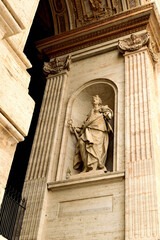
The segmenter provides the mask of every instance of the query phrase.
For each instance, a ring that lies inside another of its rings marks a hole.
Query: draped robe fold
[[[113,130],[112,129],[109,123],[105,121],[102,113],[94,113],[94,110],[92,110],[90,115],[86,121],[83,127],[82,132],[77,143],[76,150],[76,152],[73,167],[77,170],[86,167],[88,168],[88,170],[92,168],[92,163],[93,165],[96,161],[97,163],[97,168],[99,169],[104,168],[106,160],[109,141],[109,137],[108,132]]]

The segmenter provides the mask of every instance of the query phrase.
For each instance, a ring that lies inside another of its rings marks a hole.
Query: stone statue
[[[113,116],[113,111],[107,106],[109,105],[102,106],[102,101],[98,95],[94,96],[93,97],[93,107],[88,115],[86,120],[82,126],[83,127],[77,128],[73,126],[73,121],[71,120],[68,121],[69,126],[72,133],[74,133],[77,139],[77,143],[75,157],[73,167],[74,169],[79,170],[83,172],[86,172],[94,170],[103,169],[105,173],[107,170],[105,166],[107,156],[107,152],[109,141],[109,132],[113,132],[112,128],[108,120],[112,118]]]

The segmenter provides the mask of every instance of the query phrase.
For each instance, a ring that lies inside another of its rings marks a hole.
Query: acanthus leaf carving
[[[52,74],[56,74],[59,73],[64,70],[68,70],[69,72],[70,68],[71,57],[69,55],[66,57],[57,57],[53,59],[49,62],[44,62],[43,70],[46,75]]]
[[[155,47],[155,43],[152,41],[150,41],[149,44],[149,52],[154,62],[158,62],[158,57],[156,53]]]
[[[155,43],[152,41],[151,40],[149,33],[139,35],[133,34],[128,38],[123,40],[119,40],[118,44],[118,48],[121,53],[123,53],[127,51],[129,52],[133,52],[140,49],[144,46],[147,46],[150,54],[154,62],[158,62],[158,57],[156,53],[155,47]]]
[[[128,38],[123,40],[119,40],[118,44],[118,48],[120,52],[124,53],[126,51],[130,52],[138,50],[144,46],[147,45],[148,47],[149,41],[149,34],[147,33],[139,35],[134,34],[130,34],[132,35]]]

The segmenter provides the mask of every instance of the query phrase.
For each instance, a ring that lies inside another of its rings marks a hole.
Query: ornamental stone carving
[[[73,7],[75,18],[76,21],[75,22],[76,27],[80,27],[97,21],[99,20],[106,19],[106,18],[118,13],[122,11],[122,5],[121,0],[71,0]]]
[[[43,70],[46,75],[52,74],[56,74],[59,73],[64,70],[68,70],[69,72],[70,68],[71,57],[69,56],[65,57],[57,57],[53,59],[49,62],[44,62]]]
[[[98,19],[103,19],[112,15],[112,10],[111,6],[105,6],[103,2],[101,1],[103,0],[89,0],[90,6],[90,10],[92,13],[91,15],[87,15],[87,13],[84,17],[84,21],[87,23],[88,21],[88,23],[93,21],[93,22],[97,20]],[[106,7],[103,7],[104,6]]]
[[[150,55],[152,58],[154,62],[158,62],[158,57],[156,53],[156,49],[155,44],[153,41],[152,42],[148,33],[144,33],[146,34],[137,35],[135,34],[131,34],[130,38],[125,39],[123,40],[119,40],[118,44],[118,48],[121,53],[127,52],[125,51],[132,52],[140,49],[144,46],[147,46],[149,51]]]
[[[158,62],[158,57],[156,53],[156,51],[155,47],[156,49],[155,44],[153,41],[149,43],[149,51],[152,58],[154,62]]]
[[[105,172],[107,172],[106,166],[105,166],[109,141],[109,133],[113,131],[109,121],[113,116],[113,112],[107,105],[103,106],[102,101],[98,95],[94,96],[92,101],[93,107],[88,115],[86,120],[81,127],[73,127],[73,121],[69,120],[68,122],[71,132],[75,134],[77,141],[75,157],[73,165],[73,168],[82,172],[86,172],[98,170],[102,170]]]
[[[102,20],[114,15],[132,8],[134,8],[141,5],[141,1],[137,0],[66,0],[68,1],[60,0],[47,0],[48,4],[49,4],[53,19],[55,32],[56,35],[64,32],[84,26],[97,21]],[[146,1],[148,0],[144,0],[142,1]],[[48,6],[47,4],[46,7]]]
[[[130,34],[132,35],[128,38],[124,40],[119,40],[118,45],[119,51],[123,53],[126,51],[129,51],[130,52],[138,50],[144,46],[149,44],[149,34],[147,33],[139,35],[134,34]]]
[[[99,12],[103,11],[102,2],[102,0],[89,0],[91,7],[92,10],[98,12]]]

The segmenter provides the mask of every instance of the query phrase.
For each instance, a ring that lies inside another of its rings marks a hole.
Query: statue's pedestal
[[[96,170],[98,171],[79,174],[73,176],[69,179],[60,181],[49,182],[47,185],[48,193],[48,201],[45,214],[43,227],[50,230],[42,233],[41,239],[50,239],[50,236],[53,236],[53,239],[65,239],[65,235],[69,239],[76,239],[80,240],[85,239],[92,239],[93,234],[97,237],[93,239],[118,239],[118,235],[122,235],[120,239],[124,239],[124,172],[118,172],[106,173]],[[109,231],[112,227],[113,231]]]
[[[92,171],[86,172],[82,172],[78,174],[74,175],[72,175],[68,176],[68,179],[84,179],[85,178],[97,176],[106,174],[107,173],[103,171],[105,170],[94,170]]]

